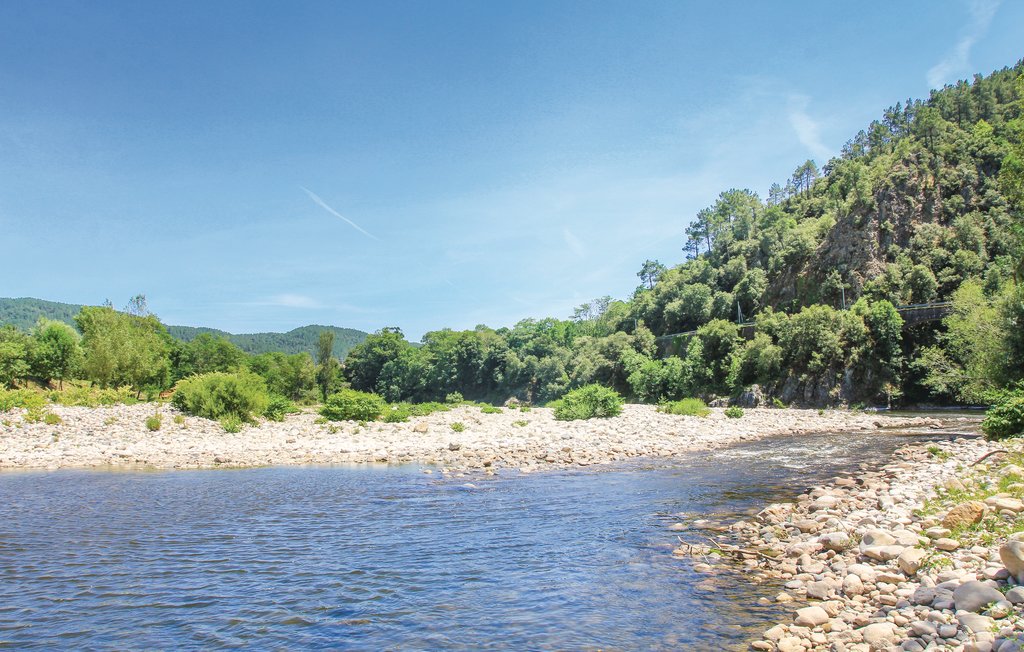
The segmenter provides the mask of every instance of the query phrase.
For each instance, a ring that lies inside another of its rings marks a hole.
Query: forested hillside
[[[1016,282],[1024,279],[1021,230],[1024,170],[1021,63],[1013,67],[933,91],[928,99],[898,102],[850,140],[839,155],[819,168],[812,160],[799,164],[790,179],[772,186],[766,199],[747,189],[726,190],[680,234],[685,261],[669,267],[648,259],[638,274],[642,283],[627,301],[601,299],[580,307],[571,320],[525,320],[511,328],[429,332],[418,349],[406,342],[398,329],[383,329],[351,352],[345,371],[354,388],[380,392],[391,400],[439,398],[456,391],[473,398],[547,401],[572,388],[596,381],[641,400],[656,401],[691,396],[763,396],[787,403],[815,405],[894,402],[978,402],[1024,375],[1024,300]],[[944,320],[905,327],[896,305],[951,299],[955,312]],[[674,340],[676,355],[663,356],[668,335],[690,332]],[[738,319],[756,321],[754,328],[739,329]]]
[[[343,360],[351,348],[363,341],[367,334],[359,330],[329,326],[310,325],[297,328],[285,333],[271,332],[244,334],[235,334],[211,328],[167,325],[166,330],[174,338],[182,342],[190,342],[203,333],[216,337],[224,337],[246,353],[255,354],[281,352],[286,354],[307,353],[316,354],[319,333],[325,330],[334,331],[333,356]],[[29,298],[0,298],[0,325],[10,324],[24,331],[31,329],[41,317],[66,323],[75,326],[74,318],[84,306]]]

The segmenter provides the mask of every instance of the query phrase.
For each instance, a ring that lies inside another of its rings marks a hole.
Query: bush
[[[130,387],[126,386],[116,389],[112,388],[102,389],[96,387],[82,386],[69,386],[65,389],[50,392],[49,397],[51,401],[60,405],[71,406],[96,407],[102,405],[111,405],[119,403],[134,404],[138,402],[134,392]]]
[[[44,423],[48,425],[59,425],[63,422],[60,416],[52,412],[45,412],[43,419]]]
[[[663,404],[658,407],[658,411],[669,414],[704,417],[708,415],[711,411],[702,400],[695,398],[688,398]]]
[[[234,434],[240,432],[243,426],[243,420],[236,415],[228,415],[220,419],[220,423],[225,432]]]
[[[453,422],[450,426],[454,432],[463,432],[465,429],[465,425],[460,422]]]
[[[435,402],[425,402],[427,403],[412,404],[408,404],[411,416],[427,416],[435,412],[451,410],[451,406],[443,403]]]
[[[575,420],[612,417],[621,413],[623,402],[622,397],[613,390],[593,383],[567,393],[562,399],[554,411],[555,418],[559,420]]]
[[[173,422],[178,425],[184,425],[185,423],[185,418],[183,415],[179,414],[173,417]]]
[[[499,414],[504,412],[501,408],[489,405],[485,405],[481,407],[481,412],[485,414]]]
[[[388,407],[383,398],[375,394],[349,389],[345,389],[328,397],[320,412],[321,415],[330,420],[335,421],[349,420],[356,421],[371,421],[380,418]]]
[[[146,419],[145,424],[148,430],[153,432],[157,431],[161,428],[162,422],[162,415],[158,414],[154,414]]]
[[[1024,388],[1019,388],[1015,391],[1005,393],[986,414],[982,424],[982,428],[986,438],[990,440],[997,440],[1024,435]]]
[[[0,388],[0,412],[4,412],[18,408],[22,408],[32,411],[37,411],[42,409],[47,403],[46,398],[43,394],[29,390],[7,390]]]
[[[283,421],[286,415],[301,412],[289,399],[279,395],[270,395],[268,406],[262,414],[269,420],[279,422]]]
[[[240,421],[252,422],[256,415],[263,415],[270,404],[270,399],[263,379],[248,370],[234,373],[214,372],[193,376],[179,381],[175,387],[172,403],[182,411],[192,415],[217,420],[232,416]]]
[[[726,417],[736,419],[740,418],[744,416],[744,410],[737,406],[732,406],[725,409],[724,413]]]
[[[410,404],[400,403],[391,406],[383,412],[381,420],[387,423],[398,423],[407,422],[412,413]]]
[[[445,403],[452,404],[458,404],[463,402],[464,398],[461,393],[456,391],[448,394],[445,398]]]

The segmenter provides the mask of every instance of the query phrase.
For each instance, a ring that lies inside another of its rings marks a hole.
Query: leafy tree
[[[333,381],[337,374],[338,366],[337,360],[332,355],[334,340],[334,331],[324,330],[319,335],[317,350],[317,383],[320,388],[322,399],[326,401]]]
[[[72,376],[82,363],[82,353],[79,334],[66,323],[46,319],[41,317],[34,328],[31,366],[34,374],[46,382],[56,378],[63,390],[63,380]]]
[[[27,336],[12,326],[0,326],[0,386],[12,386],[15,380],[25,377],[30,369],[28,360],[30,355],[31,343]]]
[[[647,285],[649,289],[653,289],[654,285],[665,270],[665,266],[655,260],[648,259],[644,263],[637,275],[643,283]]]
[[[166,330],[153,314],[142,317],[118,312],[109,307],[84,307],[74,320],[83,334],[82,343],[85,358],[82,368],[86,378],[105,388],[110,386],[128,385],[134,388],[139,396],[144,389],[160,390],[170,384],[170,359],[171,339]]]
[[[207,333],[202,333],[191,341],[179,346],[173,351],[174,375],[178,378],[186,377],[193,374],[201,374],[213,372],[231,372],[239,370],[244,366],[247,357],[245,353],[224,336],[217,336]]]
[[[318,393],[315,364],[311,356],[307,353],[286,354],[281,352],[270,352],[251,357],[248,361],[249,369],[263,378],[270,393],[295,401],[306,403],[314,402]]]

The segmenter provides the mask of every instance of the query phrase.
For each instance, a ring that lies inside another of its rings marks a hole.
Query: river
[[[774,594],[771,586],[754,585],[733,574],[710,587],[688,560],[670,555],[679,535],[667,526],[706,517],[725,518],[754,511],[841,472],[882,464],[896,447],[912,439],[945,437],[944,432],[898,433],[884,432],[784,437],[666,460],[644,460],[572,471],[445,478],[416,466],[295,467],[202,471],[72,471],[0,473],[0,646],[17,648],[462,650],[513,649],[632,650],[737,648],[777,617],[779,607],[756,605],[757,597]]]

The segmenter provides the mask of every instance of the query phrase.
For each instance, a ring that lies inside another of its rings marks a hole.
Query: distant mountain
[[[290,354],[304,352],[315,354],[319,333],[324,330],[334,330],[335,336],[333,352],[336,357],[343,359],[351,349],[366,338],[367,333],[354,329],[316,325],[303,326],[284,333],[272,332],[245,334],[235,334],[212,328],[168,325],[167,329],[171,336],[183,342],[189,342],[202,333],[225,337],[247,353],[256,354],[273,351],[278,351]],[[20,329],[27,330],[33,326],[40,316],[74,325],[74,317],[81,310],[82,305],[48,301],[32,298],[0,298],[0,324],[11,324]]]

